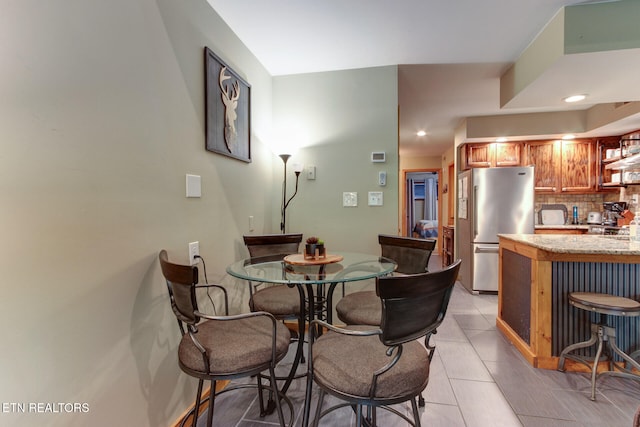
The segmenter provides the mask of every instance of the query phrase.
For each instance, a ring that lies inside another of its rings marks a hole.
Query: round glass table
[[[286,255],[277,255],[244,259],[227,266],[227,273],[234,277],[251,281],[297,285],[316,284],[328,284],[364,280],[388,274],[394,271],[397,263],[389,259],[375,255],[359,253],[341,252],[333,254],[327,254],[325,258],[315,258],[311,260],[305,260],[302,254]]]
[[[308,260],[301,254],[284,255],[282,254],[244,259],[229,265],[226,270],[229,275],[252,282],[261,282],[297,286],[306,303],[306,315],[309,321],[318,318],[332,322],[332,299],[333,291],[337,284],[370,279],[388,274],[394,271],[397,265],[393,260],[375,255],[360,253],[341,252],[333,254],[329,253],[323,258],[315,258]],[[324,285],[328,286],[326,293]]]
[[[243,259],[228,266],[226,271],[231,276],[251,282],[260,282],[285,285],[298,288],[305,317],[309,321],[318,318],[332,323],[333,291],[338,284],[371,279],[392,273],[398,266],[393,260],[375,255],[359,253],[340,252],[327,254],[322,258],[307,259],[301,254],[283,254]],[[302,346],[304,342],[304,331],[298,331],[298,350],[290,373],[282,389],[284,394],[288,390],[302,355]],[[309,396],[305,400],[303,424],[307,425],[309,417]],[[312,383],[308,383],[306,388],[310,389]]]

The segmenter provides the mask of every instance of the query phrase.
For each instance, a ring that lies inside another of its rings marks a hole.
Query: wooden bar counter
[[[504,234],[499,236],[499,281],[497,326],[502,332],[535,368],[556,369],[559,354],[566,345],[588,339],[590,332],[590,314],[570,306],[567,295],[571,292],[601,292],[640,300],[640,245],[617,236],[592,235]],[[610,323],[615,328],[619,347],[625,352],[640,349],[640,318],[618,318],[611,316]],[[577,365],[568,365],[567,370],[581,370]],[[586,349],[584,354],[590,354],[593,349]]]

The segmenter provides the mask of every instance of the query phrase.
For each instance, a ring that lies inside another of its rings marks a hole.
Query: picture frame
[[[205,47],[204,53],[205,59],[205,144],[206,150],[240,160],[247,163],[251,163],[250,130],[250,114],[251,86],[209,48]]]

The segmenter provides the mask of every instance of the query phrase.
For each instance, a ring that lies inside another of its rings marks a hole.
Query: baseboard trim
[[[203,392],[201,398],[201,402],[199,410],[198,417],[207,410],[209,401],[208,399],[210,394],[210,387],[207,387]],[[193,404],[186,409],[174,424],[171,425],[171,427],[180,427],[183,420],[195,407],[195,400]],[[228,381],[218,381],[216,385],[216,393],[221,391],[231,382],[227,380]],[[189,415],[184,425],[185,427],[191,425],[193,421],[192,418],[193,415]]]

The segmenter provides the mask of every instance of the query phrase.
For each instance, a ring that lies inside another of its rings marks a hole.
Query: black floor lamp
[[[286,231],[286,210],[288,206],[292,199],[296,196],[298,189],[298,183],[300,174],[303,168],[303,166],[299,164],[294,164],[294,171],[296,178],[295,190],[293,194],[289,199],[286,198],[287,168],[287,162],[291,156],[290,154],[280,154],[279,157],[283,160],[284,166],[283,189],[282,195],[281,216],[280,230],[284,235]]]

